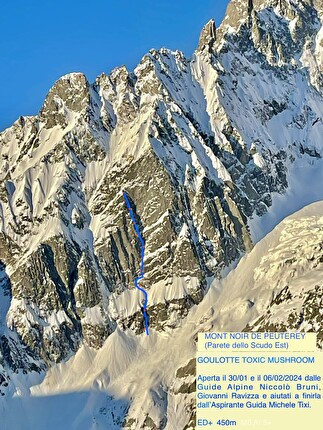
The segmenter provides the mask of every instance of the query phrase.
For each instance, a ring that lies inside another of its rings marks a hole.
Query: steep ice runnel
[[[124,190],[123,194],[129,213],[133,223],[134,228],[141,245],[141,260],[139,276],[134,280],[135,287],[143,293],[144,297],[144,301],[142,309],[145,325],[145,330],[147,335],[149,335],[149,320],[147,312],[148,298],[148,294],[146,290],[139,286],[138,282],[144,277],[144,263],[145,243],[143,238],[141,234],[131,207],[129,199],[125,191]]]

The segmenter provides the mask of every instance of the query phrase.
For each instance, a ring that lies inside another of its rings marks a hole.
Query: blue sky
[[[190,56],[197,45],[200,30],[209,19],[214,18],[218,26],[223,18],[228,0],[91,0],[6,0],[0,2],[0,52],[1,56],[0,79],[0,131],[13,123],[19,115],[32,115],[38,112],[49,89],[59,77],[69,72],[78,71],[84,72],[91,82],[103,71],[108,73],[115,67],[125,64],[129,69],[133,69],[147,51],[151,48],[167,47],[171,49],[180,49]]]

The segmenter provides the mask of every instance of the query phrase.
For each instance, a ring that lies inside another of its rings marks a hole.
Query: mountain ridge
[[[220,278],[246,254],[265,233],[261,220],[273,216],[272,227],[283,217],[275,202],[285,196],[287,205],[300,194],[297,172],[302,171],[310,185],[309,199],[323,199],[323,194],[316,188],[323,154],[322,91],[322,7],[311,0],[244,2],[233,0],[229,5],[226,18],[217,29],[212,19],[202,30],[199,46],[190,60],[179,51],[151,50],[131,73],[124,67],[114,69],[109,75],[101,74],[92,85],[81,72],[68,74],[58,80],[49,92],[38,116],[19,118],[13,126],[0,133],[1,170],[0,185],[0,281],[6,306],[0,316],[0,359],[3,391],[13,389],[10,381],[21,368],[26,372],[43,371],[73,358],[82,346],[100,351],[111,337],[121,339],[125,349],[144,333],[140,297],[133,284],[140,261],[140,250],[124,204],[122,190],[126,190],[138,225],[146,243],[144,288],[149,292],[149,317],[154,339],[169,333],[186,322],[192,310],[202,305],[213,281]],[[167,428],[162,416],[165,404],[163,399],[154,419],[148,419],[147,428]],[[129,414],[128,428],[138,428]],[[158,396],[164,399],[168,396],[159,386]]]

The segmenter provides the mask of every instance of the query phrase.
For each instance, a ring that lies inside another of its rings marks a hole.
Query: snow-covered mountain
[[[202,302],[191,309],[181,326],[171,331],[160,333],[155,330],[148,336],[139,336],[129,330],[125,332],[118,327],[108,338],[102,348],[96,350],[84,343],[73,357],[50,368],[46,375],[33,372],[24,377],[13,373],[9,391],[2,399],[2,421],[5,430],[26,428],[35,430],[64,428],[77,430],[102,429],[195,429],[195,352],[198,332],[209,331],[238,331],[247,328],[265,330],[297,330],[318,332],[318,345],[322,346],[322,321],[323,305],[322,301],[323,247],[322,239],[323,223],[323,201],[308,206],[287,218],[257,244],[250,253],[246,254],[228,276],[220,280],[214,279]]]
[[[318,280],[322,264],[322,205],[318,204],[282,223],[266,239],[262,239],[286,216],[315,201],[323,200],[323,26],[322,0],[231,0],[223,23],[217,29],[213,19],[203,28],[197,50],[189,60],[180,51],[151,50],[132,73],[123,66],[99,77],[92,85],[81,72],[64,76],[53,85],[37,117],[21,117],[0,135],[0,384],[7,428],[20,428],[11,408],[20,408],[31,429],[43,429],[47,413],[35,411],[42,403],[54,411],[56,402],[70,402],[71,409],[64,414],[67,429],[111,428],[188,430],[194,428],[194,342],[197,330],[236,330],[301,329],[322,332],[322,283]],[[149,336],[145,336],[141,306],[143,297],[133,284],[140,266],[141,248],[122,195],[126,191],[145,245],[145,275],[140,285],[148,292]]]

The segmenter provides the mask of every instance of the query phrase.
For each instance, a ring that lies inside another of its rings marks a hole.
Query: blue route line
[[[138,277],[134,281],[135,287],[142,292],[144,296],[143,313],[145,325],[145,330],[147,335],[149,335],[149,321],[147,311],[148,299],[148,295],[147,291],[140,287],[138,283],[144,276],[144,261],[145,243],[142,237],[138,226],[132,209],[130,203],[128,196],[124,190],[123,192],[123,196],[133,224],[136,233],[141,245],[141,255],[140,272]]]

